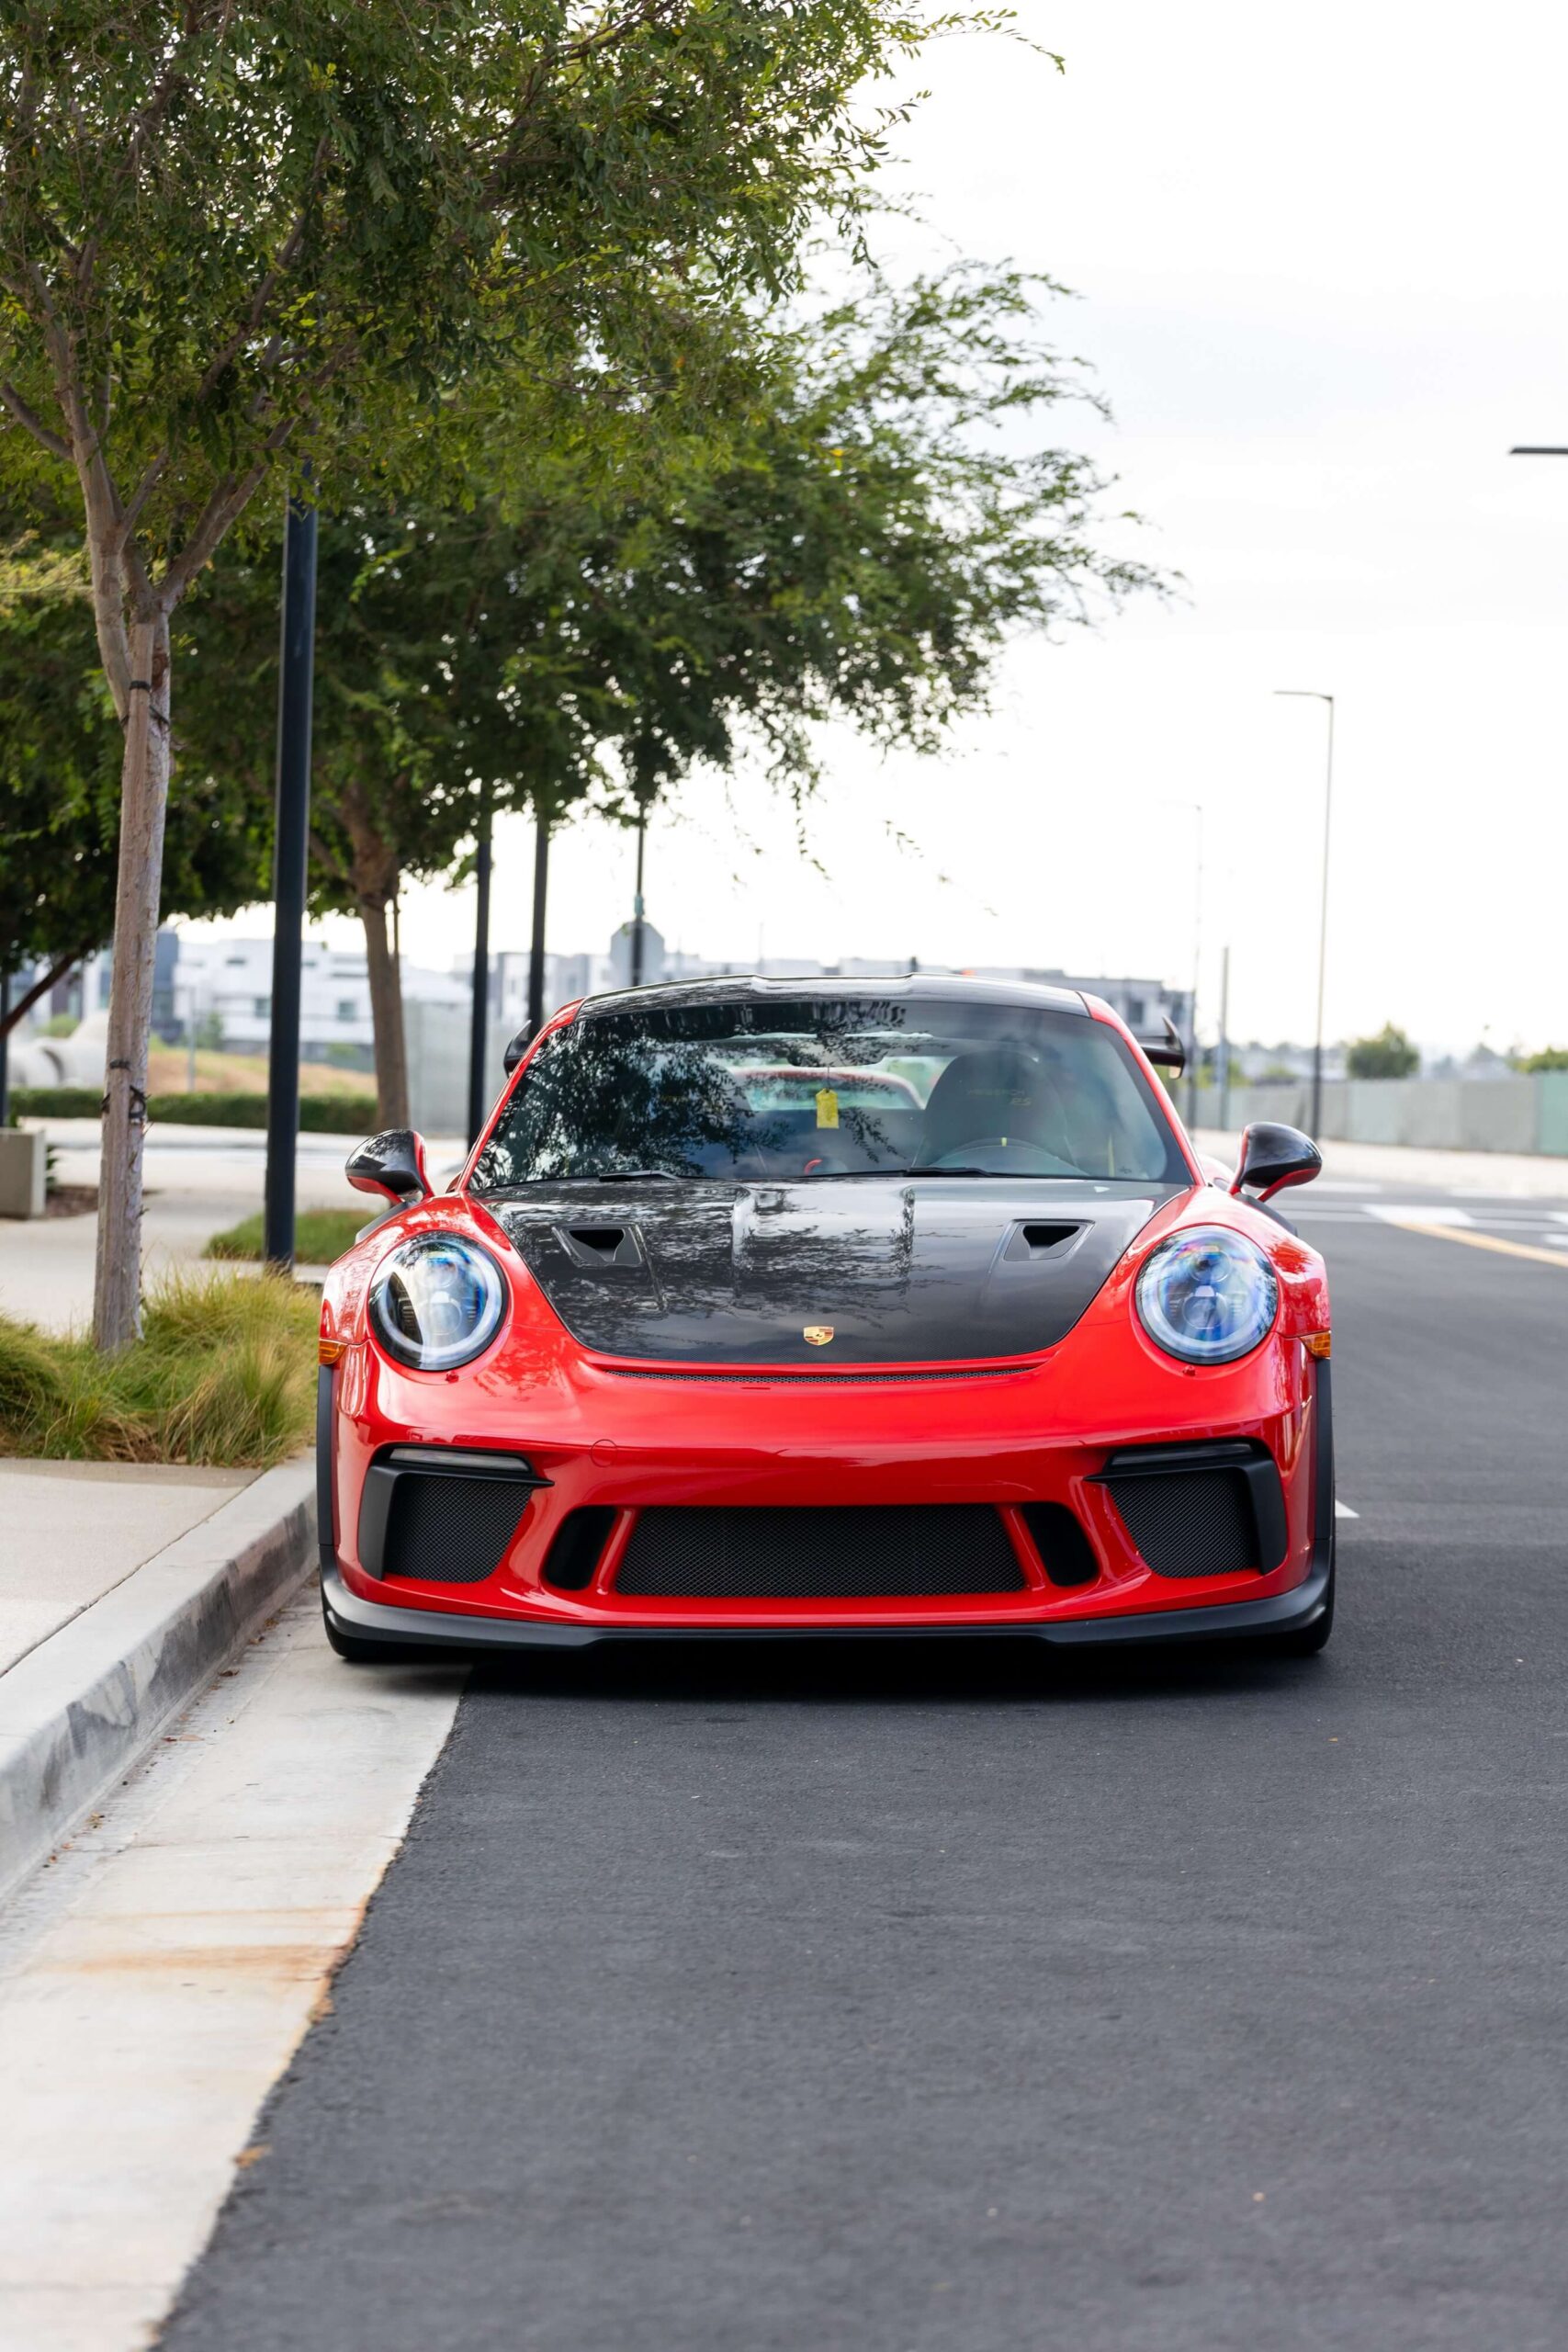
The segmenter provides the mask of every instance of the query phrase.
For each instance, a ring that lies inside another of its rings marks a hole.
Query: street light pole
[[[1196,830],[1194,888],[1193,970],[1190,1013],[1191,1056],[1188,1087],[1188,1125],[1194,1131],[1198,1125],[1200,1055],[1197,1023],[1201,953],[1204,808],[1201,804],[1193,804]]]
[[[1320,912],[1320,926],[1315,1026],[1313,1058],[1311,1128],[1314,1140],[1322,1135],[1323,1057],[1326,945],[1329,894],[1329,861],[1331,829],[1334,750],[1335,696],[1317,690],[1275,690],[1280,697],[1318,699],[1327,706],[1327,723]]]
[[[641,987],[644,968],[644,859],[647,817],[646,806],[639,802],[637,830],[637,847],[633,927],[630,946],[629,978],[632,988]]]
[[[475,941],[471,1000],[468,1108],[468,1131],[470,1147],[477,1142],[484,1121],[488,1100],[486,1059],[489,1023],[489,944],[492,863],[491,815],[488,805],[480,812],[477,836],[475,866],[477,889]]]

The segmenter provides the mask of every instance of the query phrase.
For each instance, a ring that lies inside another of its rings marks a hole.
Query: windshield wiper
[[[632,1182],[649,1181],[688,1181],[681,1171],[660,1168],[636,1168],[609,1171],[600,1171],[590,1180],[600,1183]]]

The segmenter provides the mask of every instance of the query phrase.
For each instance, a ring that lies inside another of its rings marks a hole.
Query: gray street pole
[[[468,1114],[469,1147],[478,1141],[488,1104],[486,1057],[489,1020],[489,944],[492,859],[491,820],[488,807],[481,812],[476,843],[476,874],[477,894],[474,959],[471,993]]]
[[[299,1115],[302,931],[308,854],[317,526],[315,507],[293,496],[288,505],[285,527],[274,872],[275,919],[268,1069],[267,1136],[264,1201],[264,1258],[273,1265],[291,1272],[295,1250],[296,1169]]]
[[[1324,814],[1316,1012],[1313,1060],[1311,1128],[1314,1140],[1322,1135],[1323,1058],[1326,945],[1329,897],[1329,876],[1334,754],[1335,696],[1317,690],[1275,690],[1280,698],[1315,698],[1327,706],[1327,727]]]
[[[1228,944],[1222,949],[1217,1081],[1219,1092],[1216,1124],[1221,1133],[1227,1132],[1229,1125],[1230,1065],[1229,1014],[1230,948]]]
[[[1197,1019],[1201,971],[1202,899],[1204,808],[1201,804],[1190,804],[1195,820],[1195,845],[1192,984],[1189,1012],[1190,1051],[1188,1078],[1187,1125],[1194,1131],[1198,1125],[1200,1055]]]
[[[551,825],[548,808],[541,804],[536,808],[533,902],[526,1019],[530,1035],[536,1035],[544,1017],[546,933],[549,844]]]
[[[644,861],[647,813],[646,807],[639,806],[637,831],[637,852],[633,927],[630,946],[630,985],[635,988],[642,985],[644,964]]]

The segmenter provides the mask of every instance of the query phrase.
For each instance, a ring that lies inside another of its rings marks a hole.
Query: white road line
[[[1445,1225],[1462,1227],[1472,1226],[1476,1221],[1470,1212],[1440,1204],[1368,1204],[1368,1214],[1380,1220],[1397,1225],[1415,1223],[1427,1226]]]
[[[1337,1498],[1335,1508],[1337,1519],[1354,1521],[1359,1519],[1359,1513]]]
[[[0,2069],[7,2126],[0,2144],[0,2341],[8,2352],[130,2352],[150,2341],[210,2230],[265,2095],[289,2061],[356,1935],[365,1906],[401,1842],[422,1783],[447,1738],[463,1682],[460,1671],[348,1668],[325,1648],[313,1598],[299,1602],[191,1713],[90,1829],[26,1891],[0,1938]]]

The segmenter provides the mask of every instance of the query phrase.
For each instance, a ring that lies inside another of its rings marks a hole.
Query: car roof
[[[582,1000],[578,1017],[628,1011],[716,1004],[764,1006],[771,1002],[831,1000],[852,1005],[899,1004],[913,1001],[1010,1005],[1023,1009],[1049,1009],[1087,1017],[1089,1011],[1080,991],[1047,984],[918,972],[880,976],[776,978],[743,975],[678,980],[606,992]]]

